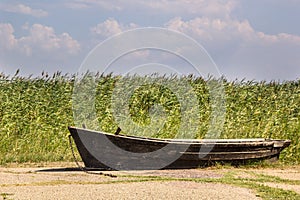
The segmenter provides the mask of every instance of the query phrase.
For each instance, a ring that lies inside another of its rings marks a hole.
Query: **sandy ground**
[[[0,199],[42,199],[121,199],[192,199],[249,200],[261,199],[257,195],[255,191],[241,187],[217,183],[198,182],[179,180],[149,181],[149,176],[158,176],[166,178],[179,178],[216,179],[220,178],[229,171],[234,171],[237,177],[244,178],[249,176],[249,169],[202,169],[180,170],[142,171],[130,171],[126,172],[114,171],[106,171],[102,173],[108,173],[118,176],[114,177],[84,173],[76,169],[73,163],[61,163],[57,164],[48,164],[41,166],[16,166],[0,167]],[[300,180],[300,167],[295,168],[281,169],[251,169],[252,173],[263,174],[293,180]],[[272,183],[263,183],[269,186],[291,190],[300,193],[300,185],[291,185],[282,183],[278,184]]]

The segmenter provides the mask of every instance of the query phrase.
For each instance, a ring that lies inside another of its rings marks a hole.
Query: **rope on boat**
[[[72,141],[71,136],[72,138],[71,134],[68,135],[69,139],[69,145],[70,145],[73,157],[76,164],[79,169],[88,174],[100,175],[107,176],[115,178],[118,176],[112,174],[100,172],[93,172],[88,170],[84,167],[82,167],[79,163],[79,162],[76,157],[75,154],[73,147]]]

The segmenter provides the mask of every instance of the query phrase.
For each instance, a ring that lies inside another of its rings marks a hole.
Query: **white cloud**
[[[52,73],[52,72],[64,70],[67,72],[74,70],[73,68],[79,65],[82,58],[80,54],[81,50],[80,44],[67,33],[57,34],[53,28],[51,27],[39,24],[32,24],[34,25],[25,24],[25,29],[22,29],[28,33],[21,37],[17,37],[11,24],[0,24],[0,57],[1,63],[0,70],[4,71],[9,74],[13,74],[17,69],[21,69],[21,73],[28,75],[33,73],[36,74],[44,70]]]
[[[110,18],[103,22],[98,24],[94,27],[91,28],[91,32],[96,35],[98,35],[104,37],[109,37],[122,32],[123,31],[138,27],[137,26],[137,25],[133,23],[131,23],[127,25],[120,23],[114,19]]]
[[[299,66],[300,64],[299,54],[300,50],[300,36],[285,33],[273,34],[268,34],[255,30],[247,20],[241,21],[229,18],[225,19],[211,18],[200,17],[185,21],[177,17],[165,24],[165,27],[185,33],[198,41],[206,48],[216,62],[227,76],[232,79],[238,78],[257,79],[262,80],[279,79],[283,77],[286,79],[294,79],[299,76],[300,70]]]
[[[128,1],[118,0],[109,1],[103,0],[73,0],[66,3],[66,6],[73,9],[84,9],[97,6],[105,10],[114,11],[134,10],[143,11],[147,13],[152,15],[158,13],[171,14],[180,15],[178,14],[191,15],[196,15],[217,16],[228,17],[237,4],[237,0],[209,0],[211,1],[203,0],[147,0],[126,0]]]
[[[12,25],[8,23],[4,23],[0,24],[0,45],[2,50],[10,50],[14,48],[17,44],[17,40],[14,35],[14,29]]]
[[[65,6],[72,9],[86,9],[91,7],[95,7],[96,6],[105,9],[105,10],[116,11],[122,10],[123,9],[119,6],[120,2],[119,0],[115,1],[99,0],[70,0],[65,3]],[[127,3],[125,2],[124,2],[120,4]]]
[[[205,18],[207,17],[199,18],[195,18],[191,20],[185,21],[178,17],[172,19],[165,24],[165,27],[171,29],[179,31],[187,34],[194,37],[200,41],[207,42],[209,41],[215,43],[222,41],[225,42],[235,43],[237,42],[245,44],[268,44],[284,42],[284,43],[299,44],[300,46],[300,36],[283,33],[278,34],[274,35],[266,34],[262,32],[256,31],[254,29],[247,20],[241,21],[231,19],[227,19]]]
[[[41,9],[34,9],[30,7],[23,4],[19,4],[15,5],[11,4],[1,4],[0,7],[0,9],[5,11],[8,12],[18,13],[22,14],[29,15],[36,17],[44,17],[48,16],[48,13],[45,11]]]
[[[78,42],[71,37],[68,33],[64,33],[57,35],[52,27],[45,26],[40,24],[35,24],[28,28],[28,25],[26,25],[29,30],[29,34],[26,36],[20,38],[16,38],[14,34],[14,27],[10,24],[0,24],[0,41],[1,51],[5,52],[6,50],[15,51],[19,52],[20,51],[24,53],[28,56],[32,55],[34,52],[39,54],[45,52],[45,53],[54,52],[59,52],[65,54],[76,54],[80,50],[80,46]]]
[[[210,51],[217,52],[217,55],[221,55],[225,54],[221,51],[225,51],[225,53],[229,53],[227,48],[231,48],[232,51],[249,42],[254,40],[254,34],[255,32],[251,26],[248,21],[240,21],[228,19],[209,18],[205,17],[199,17],[189,20],[185,21],[178,17],[172,19],[164,25],[166,28],[184,33],[198,41],[202,45]]]
[[[68,8],[70,8],[76,10],[80,10],[89,8],[91,6],[89,6],[85,3],[80,2],[76,1],[71,1],[66,3],[65,2],[65,6]]]
[[[40,24],[34,24],[29,30],[29,35],[21,38],[18,40],[20,48],[24,50],[29,55],[30,55],[32,51],[37,50],[37,51],[41,50],[47,52],[63,50],[64,53],[71,54],[75,54],[80,50],[80,46],[78,42],[71,37],[68,33],[62,33],[61,35],[57,35],[52,27],[45,26]]]
[[[149,9],[150,7],[152,11],[157,10],[155,11],[162,12],[180,14],[181,12],[181,14],[185,13],[185,15],[193,14],[211,16],[224,16],[222,17],[228,16],[229,13],[234,9],[236,5],[236,1],[234,0],[226,0],[228,1],[220,0],[209,0],[211,1],[203,0],[166,0],[162,1],[158,0],[153,1],[141,0],[143,1],[136,0],[132,0],[130,1],[134,4],[139,4],[143,7]]]

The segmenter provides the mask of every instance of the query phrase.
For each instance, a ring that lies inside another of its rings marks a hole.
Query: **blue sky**
[[[117,0],[106,1],[96,0],[71,0],[35,1],[31,0],[25,1],[0,1],[0,71],[11,75],[18,69],[25,75],[33,74],[38,76],[43,70],[52,73],[59,70],[65,73],[76,73],[80,65],[89,52],[100,42],[117,33],[135,28],[152,27],[161,27],[181,32],[193,38],[205,48],[218,67],[221,74],[232,80],[245,78],[249,80],[295,80],[300,78],[300,0],[212,0],[208,1],[202,0],[129,0],[125,1]]]

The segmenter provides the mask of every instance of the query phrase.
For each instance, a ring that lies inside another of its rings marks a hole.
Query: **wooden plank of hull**
[[[207,153],[199,152],[183,152],[183,155],[178,159],[187,160],[208,160],[221,161],[240,160],[255,159],[269,157],[278,154],[279,152],[275,150],[259,150],[261,151],[257,151],[237,152],[211,152]]]

